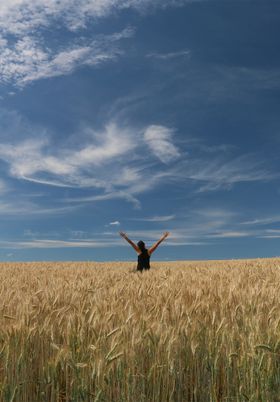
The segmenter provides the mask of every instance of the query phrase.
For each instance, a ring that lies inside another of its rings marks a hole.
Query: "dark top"
[[[145,249],[142,253],[138,255],[138,263],[137,270],[148,269],[150,268],[150,256],[147,249]]]

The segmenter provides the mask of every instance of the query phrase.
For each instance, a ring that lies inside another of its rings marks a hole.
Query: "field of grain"
[[[133,272],[133,263],[49,263],[0,263],[0,402],[19,402],[102,401],[106,402],[225,401],[280,402],[280,259],[256,260],[189,262],[153,262],[151,271],[140,273]]]

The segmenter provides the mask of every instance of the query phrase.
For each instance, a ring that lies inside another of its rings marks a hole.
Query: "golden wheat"
[[[0,402],[78,402],[82,401],[127,402],[156,402],[175,401],[189,402],[252,401],[269,402],[280,401],[280,260],[276,259],[258,260],[188,262],[155,262],[149,272],[133,273],[131,263],[5,263],[0,264]]]

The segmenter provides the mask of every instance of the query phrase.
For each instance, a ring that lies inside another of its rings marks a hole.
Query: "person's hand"
[[[171,232],[165,232],[163,236],[164,238],[164,239],[168,237],[170,233]]]
[[[124,238],[126,238],[126,234],[123,232],[119,232],[120,236]]]

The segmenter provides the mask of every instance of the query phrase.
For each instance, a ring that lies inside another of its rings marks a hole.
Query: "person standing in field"
[[[127,237],[127,236],[124,232],[120,232],[120,236],[124,238],[134,249],[137,253],[138,255],[138,259],[137,270],[142,272],[144,268],[144,270],[149,270],[150,268],[150,257],[152,254],[163,240],[164,240],[168,237],[169,233],[170,232],[165,232],[161,238],[151,247],[148,250],[145,245],[145,244],[141,239],[137,244],[137,245]]]

